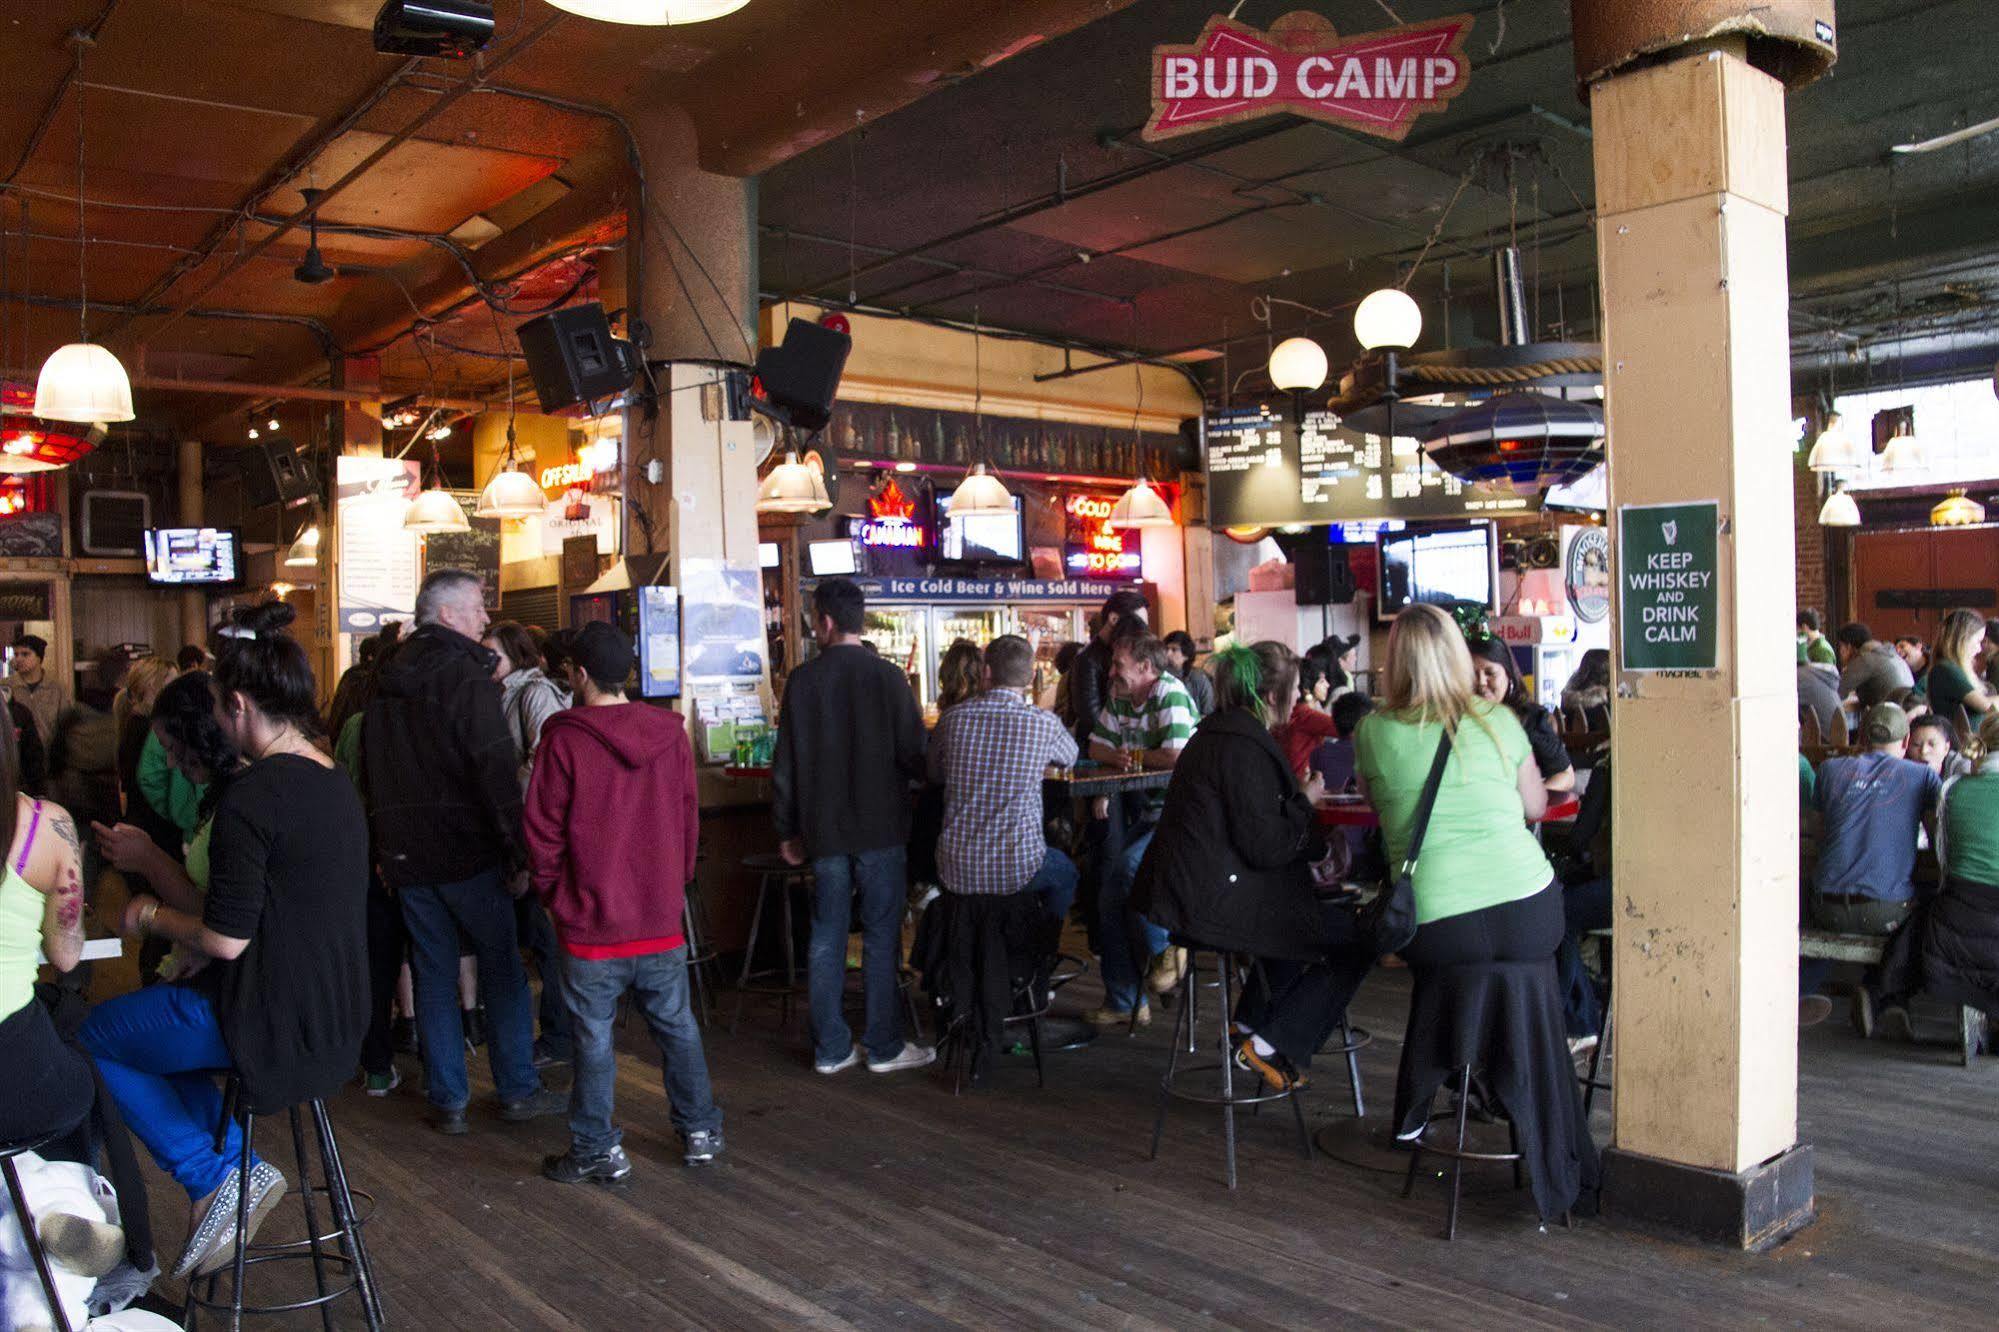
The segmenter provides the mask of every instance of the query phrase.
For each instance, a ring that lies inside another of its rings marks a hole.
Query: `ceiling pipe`
[[[1102,291],[1044,280],[1018,278],[998,270],[927,256],[917,256],[909,261],[940,270],[910,285],[942,280],[955,275],[986,279],[999,279],[1057,293],[1104,301],[1124,306],[1132,304],[1128,298]],[[839,249],[851,248],[859,252],[875,256],[894,253],[889,247],[866,244],[804,231],[775,224],[763,224],[760,228],[766,235]]]
[[[75,78],[76,68],[74,61],[65,59],[62,73],[36,121],[17,160],[1,184],[11,185],[39,148],[67,96]],[[119,0],[108,0],[104,7],[90,24],[76,31],[87,41],[94,44],[118,6]]]
[[[148,336],[157,337],[186,314],[201,300],[290,231],[316,215],[318,211],[478,85],[483,72],[443,94],[415,118],[391,136],[305,206],[293,213],[262,239],[224,263],[220,271],[175,310]],[[485,72],[498,72],[566,20],[568,15],[558,12],[494,59]]]
[[[248,383],[240,381],[188,379],[140,373],[131,378],[135,386],[149,389],[250,398],[358,404],[378,403],[403,396],[380,391],[348,390],[290,385]],[[418,393],[413,400],[419,405],[476,413],[505,409],[505,400],[496,403],[478,398],[461,398]]]
[[[189,317],[198,319],[279,323],[306,329],[318,339],[323,353],[330,360],[342,355],[341,344],[331,327],[311,316],[211,308],[189,311]],[[33,307],[74,311],[81,304],[77,299],[0,291],[0,303],[17,302]],[[135,317],[166,313],[165,307],[142,307],[129,303],[111,302],[92,299],[91,309],[99,309]]]

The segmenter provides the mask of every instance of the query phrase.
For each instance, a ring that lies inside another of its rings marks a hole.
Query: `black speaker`
[[[1179,441],[1174,451],[1174,461],[1181,472],[1201,472],[1205,465],[1203,443],[1203,419],[1197,417],[1183,419],[1179,426]]]
[[[754,367],[763,392],[755,404],[767,414],[809,433],[823,428],[830,418],[830,412],[852,344],[851,335],[794,317],[789,322],[781,345],[760,351]]]
[[[317,479],[310,456],[290,440],[281,438],[245,450],[242,459],[242,474],[249,507],[255,508],[276,504],[288,505],[313,499],[318,493]]]
[[[1357,590],[1346,547],[1342,545],[1315,544],[1301,547],[1294,552],[1296,603],[1302,606],[1349,604],[1354,600]]]
[[[494,35],[495,23],[492,4],[479,0],[386,0],[376,17],[373,27],[373,48],[382,53],[464,59],[483,49]]]
[[[516,333],[543,413],[554,413],[574,405],[618,395],[630,386],[638,369],[631,344],[613,336],[603,306],[595,302],[563,308],[520,324]]]

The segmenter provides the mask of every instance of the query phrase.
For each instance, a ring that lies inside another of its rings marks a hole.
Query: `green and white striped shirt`
[[[1190,696],[1179,680],[1163,672],[1145,699],[1136,701],[1115,696],[1105,705],[1092,731],[1091,739],[1127,752],[1158,749],[1176,751],[1186,747],[1200,719]],[[1164,791],[1145,792],[1144,803],[1149,812],[1164,806]]]

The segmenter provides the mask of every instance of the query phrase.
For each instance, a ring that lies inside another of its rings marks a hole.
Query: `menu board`
[[[1315,524],[1362,519],[1448,519],[1529,511],[1537,506],[1538,496],[1517,494],[1508,486],[1470,485],[1435,466],[1412,438],[1387,439],[1342,428],[1339,417],[1329,412],[1306,413],[1301,425],[1274,408],[1252,407],[1209,415],[1206,424],[1209,523],[1216,527]]]

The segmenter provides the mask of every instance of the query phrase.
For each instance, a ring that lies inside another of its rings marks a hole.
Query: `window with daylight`
[[[1915,433],[1924,465],[1921,470],[1885,472],[1879,452],[1872,452],[1865,470],[1848,480],[1848,488],[1855,491],[1938,484],[1972,484],[1999,479],[1999,402],[1991,377],[1912,388],[1894,388],[1839,395],[1835,407],[1854,440],[1867,450],[1873,439],[1873,418],[1877,413],[1900,407],[1914,407]]]

